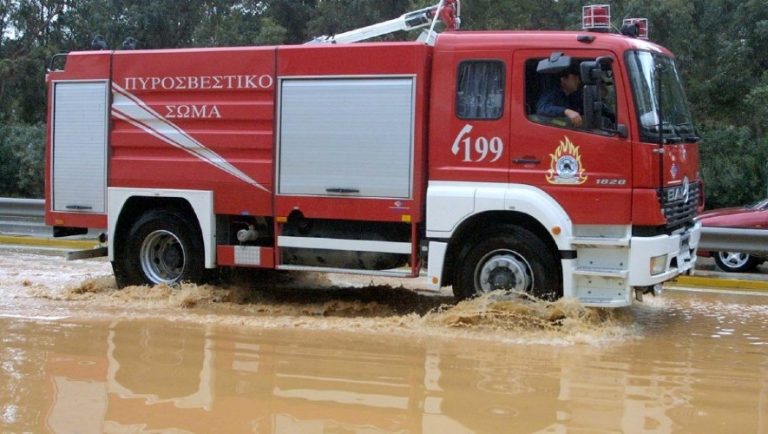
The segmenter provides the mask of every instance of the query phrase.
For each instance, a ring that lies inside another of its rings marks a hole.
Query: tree
[[[705,181],[707,208],[714,208],[751,203],[766,196],[766,177],[768,173],[766,162],[768,158],[768,141],[765,137],[759,138],[747,127],[725,127],[721,125],[702,125],[702,140],[701,152],[702,162],[701,166],[702,176]]]
[[[287,37],[288,31],[271,17],[265,17],[260,20],[260,30],[255,40],[256,43],[260,45],[273,45],[280,44],[286,41]]]
[[[0,160],[5,164],[0,164],[0,192],[3,196],[43,198],[43,177],[44,169],[43,160],[45,127],[41,124],[30,125],[0,126]]]
[[[125,10],[124,19],[127,25],[126,29],[129,35],[140,41],[142,48],[178,48],[192,45],[193,40],[192,36],[196,25],[200,22],[203,15],[203,2],[180,2],[173,0],[126,0],[124,4]]]
[[[263,6],[263,16],[270,19],[262,23],[273,27],[267,31],[262,36],[267,38],[267,34],[275,35],[274,31],[278,26],[285,29],[284,39],[280,43],[289,43],[294,44],[306,42],[316,36],[308,32],[308,22],[316,15],[318,7],[326,1],[319,2],[318,0],[268,0],[258,2]]]
[[[325,0],[317,4],[316,14],[307,24],[311,36],[306,39],[326,35],[333,35],[395,18],[410,10],[414,9],[408,0],[391,0],[372,3],[365,0]],[[378,38],[385,40],[398,40],[404,38],[403,34],[390,34]]]
[[[20,2],[4,1],[0,13],[3,18],[4,31],[0,48],[0,123],[27,122],[34,123],[42,120],[44,111],[44,62],[57,50],[58,42],[64,38],[60,18],[70,2],[66,0],[37,0]]]
[[[235,46],[254,45],[260,30],[260,12],[254,9],[246,2],[235,0],[207,0],[202,10],[200,23],[196,26],[193,36],[193,46]]]
[[[768,72],[764,72],[759,82],[754,86],[745,99],[753,128],[759,137],[768,137]]]

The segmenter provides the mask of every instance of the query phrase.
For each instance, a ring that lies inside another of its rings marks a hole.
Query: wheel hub
[[[158,284],[162,283],[169,284],[178,283],[183,274],[185,262],[185,254],[183,246],[179,238],[171,232],[164,230],[158,230],[149,234],[145,239],[142,244],[140,252],[140,261],[143,272],[153,283]]]
[[[497,290],[518,291],[522,292],[528,290],[533,287],[533,281],[531,268],[527,261],[517,253],[509,250],[500,250],[489,253],[481,260],[476,275],[476,285],[484,292],[489,292]]]
[[[163,254],[162,262],[168,265],[172,268],[178,268],[183,266],[183,253],[180,248],[179,244],[169,245],[162,254]]]
[[[741,252],[719,252],[721,261],[730,267],[735,268],[741,267],[745,265],[749,259],[749,255]]]

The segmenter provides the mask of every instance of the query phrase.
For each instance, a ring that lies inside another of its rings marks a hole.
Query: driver
[[[537,102],[535,114],[553,118],[560,117],[566,117],[572,126],[578,128],[582,126],[582,102],[581,81],[577,66],[573,65],[560,74],[558,84],[554,87],[547,90],[542,94]]]

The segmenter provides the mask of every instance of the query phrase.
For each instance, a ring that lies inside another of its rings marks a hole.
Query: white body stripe
[[[428,282],[430,289],[439,290],[442,285],[442,278],[445,256],[447,251],[448,243],[442,242],[430,241],[428,251],[428,268],[427,272]]]
[[[571,220],[559,203],[541,189],[529,185],[513,184],[437,181],[430,181],[427,192],[427,223],[426,234],[428,238],[450,238],[462,222],[474,215],[487,211],[513,211],[529,215],[541,223],[548,231],[555,226],[560,227],[561,233],[553,238],[559,249],[564,250],[570,249],[570,240],[573,229]]]
[[[216,266],[215,231],[215,216],[213,208],[213,192],[209,191],[158,189],[123,188],[108,188],[108,255],[110,261],[114,261],[114,243],[117,221],[126,202],[133,197],[176,198],[184,199],[190,204],[199,222],[202,235],[205,253],[205,268],[212,268]]]
[[[173,146],[183,150],[233,176],[259,189],[269,193],[268,189],[258,183],[239,169],[227,161],[220,155],[204,146],[176,125],[166,119],[141,100],[116,84],[112,83],[113,96],[112,115],[131,124],[153,136]]]

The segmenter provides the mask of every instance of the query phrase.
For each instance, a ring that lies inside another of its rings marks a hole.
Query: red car
[[[699,219],[704,227],[725,227],[751,229],[768,229],[768,198],[747,206],[711,210],[702,214]],[[758,265],[765,261],[768,257],[742,252],[717,252],[699,251],[699,256],[713,256],[716,264],[721,270],[729,272],[747,272],[755,270]]]

